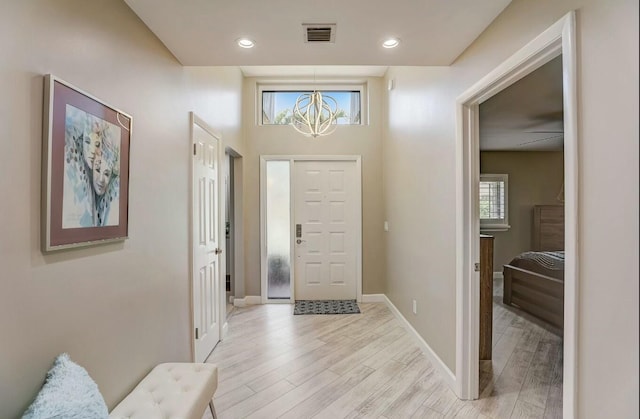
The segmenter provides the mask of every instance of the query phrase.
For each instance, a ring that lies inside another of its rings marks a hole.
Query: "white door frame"
[[[260,226],[261,268],[261,303],[293,303],[295,299],[295,272],[294,265],[295,258],[295,221],[293,215],[293,208],[295,200],[294,181],[294,171],[290,170],[290,220],[291,224],[290,255],[291,266],[290,271],[290,299],[268,299],[267,292],[267,273],[266,224],[266,161],[289,161],[291,170],[296,161],[340,161],[356,163],[356,194],[359,198],[356,203],[356,210],[359,218],[355,226],[356,240],[358,247],[356,253],[356,293],[357,303],[362,301],[362,198],[362,181],[361,156],[357,155],[269,155],[262,155],[260,159]]]
[[[564,348],[563,417],[572,418],[576,417],[577,379],[578,284],[576,280],[578,273],[578,190],[577,73],[575,22],[575,12],[571,11],[475,84],[457,99],[456,180],[457,217],[456,222],[456,329],[456,394],[463,399],[478,399],[479,375],[479,274],[474,271],[474,264],[479,261],[479,222],[477,201],[479,177],[479,104],[483,102],[562,53],[563,75],[565,214],[565,249],[566,255],[564,301]]]
[[[188,245],[189,249],[189,272],[190,312],[189,316],[191,321],[191,350],[192,362],[196,361],[195,346],[195,327],[193,294],[194,280],[194,260],[193,243],[194,239],[193,234],[194,221],[193,216],[193,206],[194,190],[193,186],[194,170],[193,158],[194,154],[193,148],[195,143],[194,132],[194,126],[198,126],[218,140],[218,148],[217,152],[218,160],[218,171],[219,179],[221,176],[221,164],[225,154],[221,136],[214,131],[203,119],[197,116],[194,112],[189,112],[190,125],[189,168],[189,211],[189,241]],[[218,187],[218,220],[219,224],[218,233],[218,238],[219,246],[223,251],[218,260],[219,296],[218,306],[219,332],[220,340],[222,340],[224,335],[224,328],[226,325],[225,313],[226,315],[225,302],[226,298],[225,283],[221,278],[221,274],[225,271],[225,260],[224,253],[226,249],[224,230],[224,219],[225,197],[224,188]]]

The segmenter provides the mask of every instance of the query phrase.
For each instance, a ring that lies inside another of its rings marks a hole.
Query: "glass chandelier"
[[[337,125],[336,114],[338,106],[336,100],[330,96],[324,95],[319,91],[314,91],[311,93],[305,93],[299,96],[295,103],[293,111],[292,126],[299,132],[306,136],[311,137],[325,136],[334,132]]]

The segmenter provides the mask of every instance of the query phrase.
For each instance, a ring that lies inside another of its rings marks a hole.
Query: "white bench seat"
[[[216,417],[212,400],[218,384],[218,374],[216,365],[202,363],[165,363],[157,366],[122,400],[110,414],[108,418],[117,419],[201,419],[208,404],[215,419]]]

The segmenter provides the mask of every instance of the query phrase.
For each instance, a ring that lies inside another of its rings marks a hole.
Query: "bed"
[[[503,267],[504,281],[504,289],[503,302],[508,305],[516,306],[526,312],[543,320],[560,329],[563,329],[564,296],[564,205],[537,205],[533,207],[532,251],[520,254],[509,263]]]

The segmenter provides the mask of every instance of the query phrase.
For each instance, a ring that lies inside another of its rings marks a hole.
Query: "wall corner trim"
[[[456,395],[456,376],[415,329],[413,327],[385,294],[373,294],[368,295],[377,298],[381,297],[383,301],[398,320],[414,339],[423,352],[441,374],[447,384]],[[363,294],[363,303],[365,299]]]

